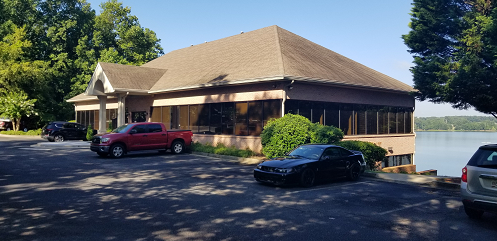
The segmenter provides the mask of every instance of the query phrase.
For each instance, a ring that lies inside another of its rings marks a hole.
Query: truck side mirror
[[[132,129],[130,132],[130,134],[136,134],[137,132],[137,130],[136,129]]]

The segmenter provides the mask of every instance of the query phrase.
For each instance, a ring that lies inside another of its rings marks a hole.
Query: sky
[[[412,75],[409,70],[413,59],[401,37],[409,32],[410,13],[412,0],[384,0],[380,1],[362,0],[349,1],[345,0],[252,0],[248,1],[218,0],[117,0],[131,9],[131,14],[136,16],[141,26],[155,32],[165,53],[193,45],[209,42],[238,34],[242,31],[247,32],[270,26],[276,25],[373,69],[408,84],[413,87]],[[436,104],[416,101],[415,117],[485,115],[474,110],[457,110],[446,104]],[[101,10],[99,6],[104,0],[87,0],[99,16]]]

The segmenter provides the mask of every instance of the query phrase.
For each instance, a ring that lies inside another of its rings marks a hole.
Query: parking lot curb
[[[30,146],[32,147],[36,147],[55,148],[67,149],[74,148],[89,148],[90,146],[90,142],[88,141],[69,141],[65,142],[41,142]]]
[[[418,185],[427,187],[443,189],[456,190],[460,190],[460,178],[456,177],[432,176],[417,175],[409,174],[387,173],[381,173],[366,171],[362,176],[368,177],[375,178],[383,181],[390,182],[410,184]]]

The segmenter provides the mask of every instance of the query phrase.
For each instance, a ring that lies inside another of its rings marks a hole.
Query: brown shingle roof
[[[128,65],[124,65],[109,63],[99,62],[105,74],[111,83],[114,89],[134,89],[149,90],[159,79],[168,70],[161,68],[161,69],[136,66]]]
[[[176,89],[198,87],[205,85],[228,84],[233,82],[254,81],[259,81],[263,79],[286,79],[306,80],[355,86],[368,87],[407,92],[414,91],[412,87],[397,80],[367,67],[277,26],[271,26],[265,28],[173,51],[147,63],[139,67],[135,66],[100,63],[106,75],[114,89],[141,89],[153,92],[165,92]]]

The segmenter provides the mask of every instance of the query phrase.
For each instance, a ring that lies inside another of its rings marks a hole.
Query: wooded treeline
[[[137,17],[132,15],[129,7],[125,7],[116,0],[110,0],[101,4],[101,11],[98,16],[93,8],[84,0],[0,0],[0,84],[1,96],[25,94],[29,100],[35,100],[34,107],[38,116],[29,118],[33,125],[52,120],[74,120],[74,105],[65,101],[84,91],[98,62],[106,62],[133,65],[140,65],[160,56],[164,53],[159,40],[153,31],[140,25]],[[7,111],[12,109],[3,108],[3,116],[10,117]]]
[[[497,131],[497,123],[495,118],[491,116],[447,116],[445,117],[415,117],[414,121],[415,123],[415,130],[420,131],[429,131],[433,130],[448,131]]]

